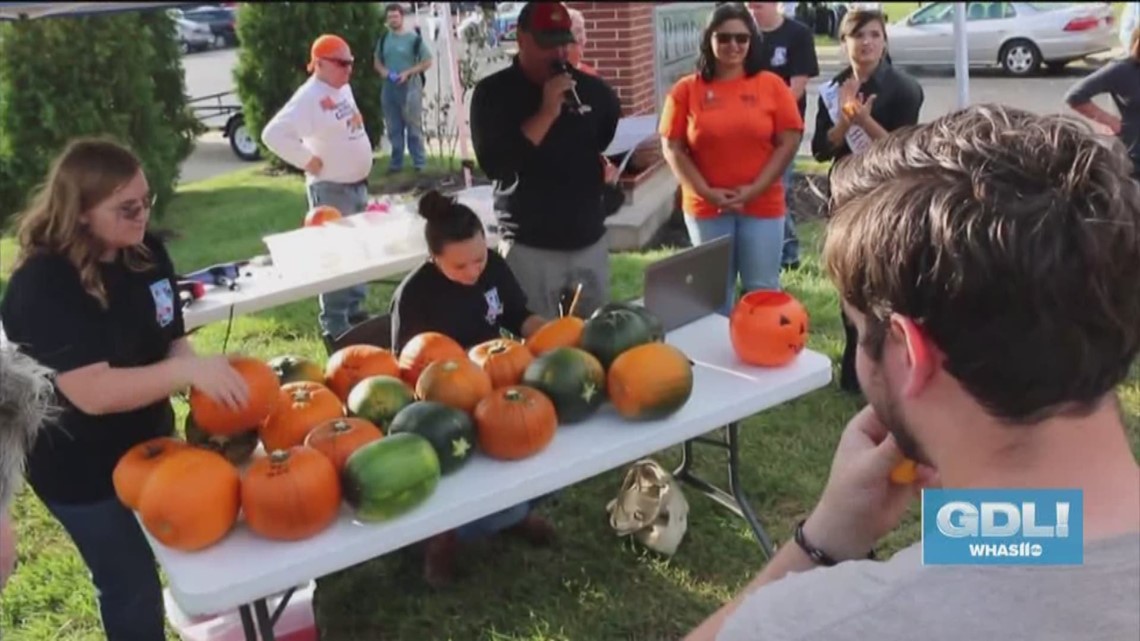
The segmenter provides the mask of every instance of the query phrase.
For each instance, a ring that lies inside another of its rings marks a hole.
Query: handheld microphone
[[[577,93],[575,88],[571,88],[566,93],[566,98],[579,112],[583,112],[584,106]],[[568,62],[563,60],[554,60],[552,63],[552,70],[557,74],[570,74],[571,68]]]

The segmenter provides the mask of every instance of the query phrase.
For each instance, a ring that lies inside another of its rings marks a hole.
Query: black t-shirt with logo
[[[820,73],[813,35],[809,28],[796,20],[784,19],[780,27],[762,33],[763,38],[765,62],[769,70],[780,76],[790,85],[791,78],[797,76],[817,77]],[[798,102],[801,118],[806,112],[806,90],[805,96],[800,98]]]
[[[391,305],[392,347],[398,353],[415,335],[429,331],[439,332],[452,338],[466,349],[501,336],[502,328],[521,337],[521,326],[530,314],[525,294],[507,263],[496,251],[488,250],[487,263],[478,281],[472,285],[461,284],[446,277],[433,262],[427,260],[406,277],[394,292]]]
[[[166,358],[173,342],[184,335],[184,325],[176,291],[176,276],[170,259],[160,240],[148,233],[144,240],[152,255],[153,268],[143,272],[133,272],[120,261],[99,265],[109,302],[106,310],[83,289],[78,270],[62,255],[40,255],[30,258],[11,275],[0,309],[6,337],[23,352],[59,374],[106,361],[113,369],[150,366]],[[112,475],[115,464],[130,447],[150,438],[174,433],[174,413],[169,399],[133,411],[101,415],[87,415],[76,408],[56,389],[61,415],[40,433],[26,462],[29,485],[46,502],[85,504],[114,498]]]

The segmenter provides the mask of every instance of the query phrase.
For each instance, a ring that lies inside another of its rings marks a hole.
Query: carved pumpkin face
[[[752,365],[771,367],[782,366],[792,361],[805,347],[809,329],[809,318],[806,310],[798,300],[785,292],[761,290],[747,293],[735,307],[730,319],[730,336],[733,347],[740,360]]]

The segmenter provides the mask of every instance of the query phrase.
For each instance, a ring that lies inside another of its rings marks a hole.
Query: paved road
[[[1087,65],[1074,65],[1061,74],[1028,79],[1009,79],[997,71],[975,70],[971,71],[970,98],[972,103],[999,102],[1041,113],[1053,113],[1065,110],[1062,100],[1065,90],[1092,69]],[[188,55],[184,58],[187,90],[191,97],[227,91],[233,88],[232,72],[237,56],[235,48]],[[248,166],[233,155],[226,140],[214,133],[199,140],[198,148],[183,166],[183,181],[188,182],[221,174]],[[952,70],[911,70],[925,88],[926,99],[921,116],[924,122],[956,108],[956,84]],[[814,124],[817,89],[820,83],[839,71],[838,61],[821,52],[821,76],[809,84],[808,130],[800,153],[810,154],[809,143]],[[428,75],[428,94],[432,95],[437,85],[438,66],[433,66]],[[446,74],[439,80],[444,96],[450,97],[450,78]],[[483,70],[489,72],[505,63],[483,64]],[[1097,100],[1105,109],[1113,110],[1110,102]],[[370,67],[363,67],[357,72],[370,72]]]

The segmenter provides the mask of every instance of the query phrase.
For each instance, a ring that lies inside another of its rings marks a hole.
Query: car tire
[[[237,157],[244,161],[253,162],[261,159],[261,151],[257,141],[250,133],[244,122],[244,116],[240,114],[231,118],[226,129],[231,148]]]
[[[1042,61],[1041,53],[1035,44],[1028,40],[1022,39],[1017,39],[1009,42],[1003,46],[999,55],[999,62],[1006,74],[1018,77],[1030,76],[1038,72]]]

